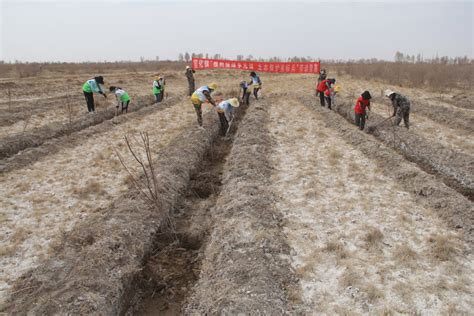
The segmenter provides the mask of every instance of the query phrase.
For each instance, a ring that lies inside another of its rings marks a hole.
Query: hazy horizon
[[[207,53],[211,56],[218,54],[230,59],[235,59],[237,55],[252,55],[256,58],[307,56],[324,59],[352,59],[371,58],[393,60],[396,51],[411,55],[421,54],[426,58],[441,56],[467,56],[473,59],[473,1],[440,2],[418,1],[414,3],[409,1],[335,1],[331,2],[313,1],[256,1],[167,1],[22,1],[0,0],[0,60],[39,62],[57,61],[63,62],[139,60],[142,56],[147,60],[164,59],[177,60],[180,53]]]

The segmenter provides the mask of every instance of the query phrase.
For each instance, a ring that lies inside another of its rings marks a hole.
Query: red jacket
[[[330,97],[331,93],[334,92],[334,89],[332,88],[328,89],[324,92],[324,93],[326,97]]]
[[[366,113],[366,106],[370,111],[370,100],[366,100],[361,97],[363,96],[361,96],[357,99],[354,110],[356,114],[365,115]]]
[[[326,80],[323,80],[318,84],[317,89],[318,92],[323,92],[327,90],[328,88],[328,79],[324,79]]]

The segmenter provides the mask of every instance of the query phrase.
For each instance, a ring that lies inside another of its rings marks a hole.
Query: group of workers
[[[104,98],[108,98],[103,88],[104,82],[103,76],[97,76],[93,78],[88,80],[84,83],[82,88],[86,101],[88,112],[89,114],[95,113],[95,103],[93,94],[96,93],[102,95]],[[122,114],[128,112],[128,107],[130,103],[131,99],[128,93],[123,89],[119,87],[114,86],[110,86],[108,90],[116,96],[117,104],[116,103],[117,115],[119,110]],[[165,89],[165,79],[161,76],[159,76],[154,79],[152,86],[152,90],[157,103],[162,102],[164,97]]]
[[[200,127],[202,127],[202,104],[207,102],[215,107],[219,116],[221,129],[221,133],[224,137],[229,129],[229,125],[233,118],[233,108],[238,107],[240,103],[239,99],[234,97],[226,100],[224,100],[221,93],[215,93],[214,97],[210,95],[216,91],[217,87],[217,83],[212,83],[210,84],[199,88],[191,94],[191,103],[193,104],[197,117],[197,121]],[[240,84],[242,95],[241,100],[244,104],[249,105],[250,94],[253,92],[255,99],[258,100],[258,92],[261,88],[262,83],[260,78],[253,70],[250,74],[251,81],[248,82],[244,80]],[[188,91],[191,91],[194,86],[193,70],[187,67],[186,71],[186,75],[188,79]]]
[[[407,97],[389,89],[385,90],[385,96],[390,99],[393,109],[393,113],[391,117],[395,117],[394,125],[398,126],[403,119],[406,128],[409,129],[409,124],[410,102]],[[327,79],[327,73],[326,69],[322,69],[319,75],[318,82],[316,88],[316,94],[319,95],[321,107],[325,107],[326,102],[328,104],[328,108],[331,109],[332,104],[336,95],[340,90],[340,86],[333,86],[337,79]],[[365,90],[357,99],[354,107],[355,123],[360,130],[364,130],[365,125],[368,114],[367,110],[370,111],[370,101],[372,97],[369,91]]]
[[[233,118],[233,109],[239,106],[241,102],[247,105],[250,103],[250,96],[252,93],[257,101],[258,99],[258,93],[262,86],[262,82],[259,76],[253,70],[250,74],[250,81],[244,80],[240,82],[240,87],[239,98],[231,98],[224,100],[221,93],[215,93],[217,89],[217,83],[212,83],[195,89],[194,70],[187,65],[185,75],[188,81],[188,93],[196,113],[198,125],[202,128],[202,103],[209,103],[216,108],[219,117],[222,135],[226,135],[229,129],[229,125]],[[319,97],[322,108],[327,104],[329,109],[331,109],[336,95],[340,90],[339,86],[335,85],[336,79],[332,78],[327,78],[327,71],[323,68],[319,75],[318,82],[316,86],[316,93]],[[406,128],[409,129],[409,124],[410,102],[408,98],[392,90],[385,90],[385,96],[391,100],[393,111],[392,117],[395,117],[394,124],[398,126],[403,119]],[[89,114],[95,112],[95,107],[93,94],[97,93],[106,98],[108,98],[103,89],[104,79],[101,75],[86,81],[83,85],[83,91],[86,101]],[[361,131],[364,129],[371,103],[372,96],[369,91],[364,91],[357,99],[354,107],[355,119],[355,123]],[[116,105],[117,113],[127,113],[131,99],[127,92],[122,88],[115,86],[110,86],[109,91],[116,96],[117,103]],[[158,76],[153,80],[152,87],[152,91],[155,97],[156,102],[159,103],[163,101],[165,93],[165,78],[162,76]]]
[[[237,98],[231,98],[224,100],[221,93],[217,93],[214,98],[210,95],[217,90],[217,84],[213,83],[199,88],[195,90],[194,70],[187,65],[185,75],[188,81],[188,93],[191,98],[191,103],[193,104],[197,117],[197,121],[200,127],[202,127],[202,104],[207,102],[213,105],[216,109],[219,117],[221,128],[221,134],[226,135],[229,129],[229,125],[233,118],[233,108],[238,107],[241,101]],[[86,81],[83,85],[83,91],[86,101],[88,113],[95,113],[94,93],[100,94],[105,98],[107,98],[104,88],[104,79],[101,75]],[[261,88],[262,83],[260,78],[253,70],[250,74],[250,82],[242,81],[239,86],[243,92],[241,100],[247,105],[249,105],[250,94],[253,93],[254,97],[258,100],[258,92]],[[127,92],[122,88],[115,86],[110,86],[109,91],[116,96],[117,104],[116,103],[117,114],[127,112],[131,99]],[[162,76],[158,76],[153,80],[152,87],[152,91],[155,97],[156,103],[162,102],[165,94],[165,78]]]

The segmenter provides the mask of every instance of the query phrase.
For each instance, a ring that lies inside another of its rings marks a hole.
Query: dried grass
[[[358,287],[362,279],[360,275],[357,273],[349,266],[349,268],[348,266],[339,280],[339,283],[341,287],[346,288],[350,286],[354,287]]]
[[[379,300],[384,298],[385,296],[383,292],[378,287],[373,284],[368,284],[364,289],[365,292],[369,301],[373,303],[374,303]]]
[[[443,261],[449,261],[454,260],[455,256],[458,252],[457,245],[455,241],[450,236],[444,235],[432,235],[427,238],[427,240],[429,247],[429,255],[438,260]]]
[[[406,244],[402,244],[402,245],[397,246],[394,250],[392,254],[393,260],[397,261],[400,265],[401,264],[408,266],[413,266],[413,264],[416,264],[416,261],[418,257],[418,254]]]
[[[323,251],[333,253],[336,257],[338,261],[342,259],[346,259],[348,256],[348,252],[342,242],[337,240],[327,241],[325,248],[324,246]]]
[[[343,155],[338,149],[333,147],[333,148],[330,149],[328,153],[328,161],[331,166],[335,166],[339,165],[343,156]]]
[[[85,186],[81,187],[74,187],[70,192],[76,195],[81,199],[86,200],[90,198],[90,196],[95,195],[102,195],[106,194],[106,192],[100,183],[94,180],[90,180],[92,181],[87,182]]]
[[[366,229],[366,232],[363,238],[364,242],[365,240],[366,249],[371,249],[378,248],[384,236],[381,230],[378,228],[372,226],[368,226]]]

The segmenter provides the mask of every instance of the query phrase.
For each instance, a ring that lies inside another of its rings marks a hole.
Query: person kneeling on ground
[[[365,125],[365,121],[368,116],[366,111],[366,107],[370,112],[370,99],[372,98],[369,92],[370,91],[364,91],[358,99],[357,99],[354,110],[355,112],[355,123],[359,128],[360,130],[364,130]]]
[[[245,80],[240,83],[240,88],[242,92],[242,102],[247,105],[249,105],[250,96],[253,90],[253,86],[248,84]]]
[[[211,93],[215,91],[217,88],[217,84],[215,83],[211,83],[210,85],[204,86],[201,87],[194,92],[191,97],[191,101],[195,109],[199,126],[202,126],[202,105],[205,101],[210,103],[214,106],[216,106],[216,104],[212,97],[211,98]]]
[[[231,99],[225,100],[219,103],[217,107],[217,112],[219,116],[220,122],[221,131],[221,135],[224,136],[226,135],[229,129],[229,122],[231,122],[233,118],[233,108],[237,107],[239,106],[239,102],[237,98],[233,98]]]
[[[260,77],[255,73],[257,72],[252,71],[250,75],[251,79],[252,80],[248,83],[249,87],[251,84],[253,87],[253,93],[256,100],[258,100],[258,92],[261,88],[262,83]]]
[[[119,107],[120,107],[122,115],[124,112],[128,114],[128,106],[131,100],[127,92],[121,88],[120,87],[110,86],[109,91],[115,94],[117,101],[116,109],[116,113],[118,116]]]
[[[336,79],[323,79],[317,86],[317,93],[319,93],[320,101],[322,107],[326,106],[325,105],[325,93],[326,91],[331,89],[331,85],[336,83]]]
[[[103,91],[101,85],[105,84],[104,83],[104,80],[102,76],[98,76],[88,80],[83,84],[83,91],[86,101],[89,114],[90,113],[94,113],[95,111],[95,105],[94,100],[93,93],[98,93],[104,96],[104,98],[107,98],[106,94]]]
[[[398,126],[403,118],[405,127],[409,130],[409,124],[410,102],[408,98],[398,93],[388,89],[385,92],[385,96],[391,100],[394,111],[392,117],[396,117],[394,125]]]

